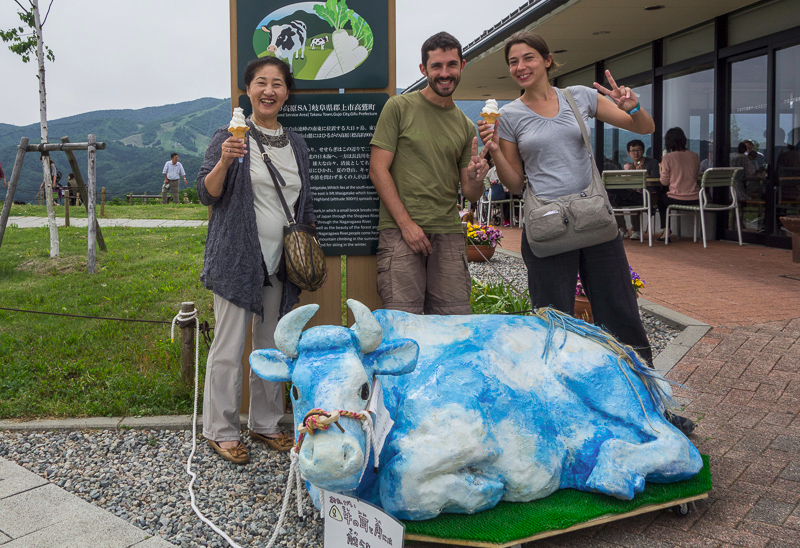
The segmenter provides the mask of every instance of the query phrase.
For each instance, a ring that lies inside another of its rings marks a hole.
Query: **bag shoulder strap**
[[[602,189],[602,178],[597,167],[591,145],[590,137],[582,116],[578,107],[570,90],[566,88],[560,88],[570,107],[581,131],[586,148],[589,156],[593,174],[592,185],[598,185]]]
[[[287,203],[280,187],[282,186],[286,187],[286,183],[282,176],[275,166],[265,150],[260,138],[256,137],[255,140],[260,151],[261,158],[265,162],[276,189],[279,198],[283,207],[287,222],[290,226],[295,223],[294,217]],[[257,132],[252,122],[248,121],[251,132]]]
[[[570,90],[566,88],[559,88],[562,92],[570,107],[576,119],[582,134],[583,138],[591,159],[593,160],[593,156],[589,134],[579,109]]]

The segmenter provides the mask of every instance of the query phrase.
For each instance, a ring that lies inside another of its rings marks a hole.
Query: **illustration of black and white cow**
[[[324,49],[325,45],[329,40],[329,36],[322,36],[324,37],[313,38],[310,43],[312,51],[313,49],[314,51],[315,47],[315,46],[319,46],[321,50]]]
[[[261,30],[270,34],[271,41],[267,50],[279,58],[286,59],[293,74],[292,57],[294,53],[294,59],[305,58],[305,50],[307,35],[307,28],[305,23],[299,20],[295,20],[290,23],[283,25],[262,26]]]

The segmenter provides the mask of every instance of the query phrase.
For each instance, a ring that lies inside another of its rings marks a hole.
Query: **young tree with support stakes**
[[[40,111],[41,143],[48,144],[48,132],[46,102],[45,71],[44,62],[45,58],[53,62],[55,58],[53,53],[48,47],[44,46],[42,35],[42,29],[54,0],[50,1],[44,21],[40,17],[39,0],[27,0],[31,7],[27,8],[18,0],[14,0],[20,8],[18,15],[24,25],[4,31],[0,31],[0,39],[7,43],[10,50],[20,55],[25,63],[31,61],[31,54],[35,50],[38,63],[38,68]],[[44,186],[50,232],[50,254],[51,258],[59,256],[59,245],[58,232],[53,204],[53,193],[52,184],[53,176],[50,172],[49,154],[45,151],[46,161],[42,162],[45,184]]]

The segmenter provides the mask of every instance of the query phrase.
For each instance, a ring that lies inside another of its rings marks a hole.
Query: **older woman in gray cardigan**
[[[253,348],[274,348],[274,331],[279,319],[299,301],[300,289],[281,275],[280,262],[283,247],[282,234],[286,219],[275,188],[254,139],[260,139],[271,159],[287,183],[282,190],[287,202],[294,207],[295,219],[302,224],[315,224],[309,176],[308,148],[300,136],[280,126],[277,113],[288,97],[293,81],[287,64],[271,56],[252,61],[245,71],[247,92],[253,106],[251,130],[245,139],[233,138],[225,126],[216,131],[208,147],[197,181],[201,203],[212,206],[205,249],[205,258],[201,280],[214,294],[215,338],[208,354],[203,407],[203,433],[211,446],[222,458],[238,464],[250,462],[247,449],[240,439],[239,413],[242,387],[242,358],[248,326],[252,318]],[[288,451],[293,443],[293,435],[279,430],[278,421],[283,415],[282,384],[265,381],[250,372],[249,437],[279,451]]]

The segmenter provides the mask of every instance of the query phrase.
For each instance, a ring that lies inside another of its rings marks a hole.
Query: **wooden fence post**
[[[0,214],[0,245],[2,245],[2,241],[13,201],[21,170],[29,139],[22,136],[18,149],[10,180],[8,182],[8,188],[3,207],[2,214]]]
[[[101,212],[100,217],[105,217],[104,210],[105,203],[106,199],[106,187],[102,187],[101,194]]]
[[[179,323],[181,330],[181,379],[186,383],[191,385],[194,383],[195,365],[195,331],[196,319],[189,321],[184,321]],[[181,312],[185,314],[190,313],[195,310],[195,306],[193,302],[183,302],[181,306]]]
[[[80,168],[76,158],[72,150],[63,150],[67,156],[70,167],[75,177],[75,180],[78,186],[78,193],[88,216],[88,191],[84,182]],[[106,251],[107,249],[101,229],[95,218],[95,227],[97,244],[102,251]],[[66,144],[70,142],[68,136],[61,137],[62,144]]]

